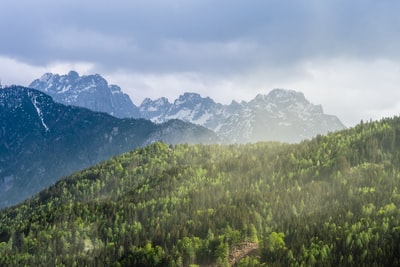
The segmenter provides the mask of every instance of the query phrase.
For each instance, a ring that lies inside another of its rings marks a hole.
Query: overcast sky
[[[285,88],[303,92],[313,104],[322,104],[325,113],[337,115],[346,126],[353,126],[361,120],[379,119],[385,116],[400,115],[400,0],[280,0],[153,0],[133,1],[78,0],[5,0],[0,2],[0,78],[3,84],[20,84],[25,86],[46,72],[65,74],[73,69],[82,74],[99,73],[111,83],[119,85],[138,106],[145,97],[156,98],[166,95],[171,101],[184,92],[196,92],[222,103],[228,103],[232,100],[250,100],[260,93],[267,93],[275,88]]]

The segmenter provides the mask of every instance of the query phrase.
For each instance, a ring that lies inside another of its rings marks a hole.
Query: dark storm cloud
[[[348,1],[341,0],[333,1],[206,1],[180,1],[24,1],[1,2],[0,31],[3,40],[0,44],[0,54],[35,65],[45,65],[55,61],[81,61],[92,62],[105,70],[130,69],[136,71],[163,72],[186,71],[209,72],[233,72],[261,66],[270,67],[288,66],[299,61],[315,57],[398,58],[400,16],[396,13],[400,7],[400,2],[384,0]]]

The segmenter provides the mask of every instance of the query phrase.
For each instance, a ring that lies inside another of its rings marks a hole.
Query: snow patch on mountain
[[[36,95],[32,95],[34,96],[31,96],[32,103],[37,113],[39,118],[40,118],[42,124],[45,129],[46,132],[50,131],[49,130],[49,128],[44,121],[43,114],[39,106],[39,104],[37,100],[37,96]]]

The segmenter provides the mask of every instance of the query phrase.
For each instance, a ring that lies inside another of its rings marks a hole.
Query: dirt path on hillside
[[[229,266],[234,266],[235,264],[240,262],[240,260],[248,255],[253,253],[257,253],[259,251],[257,251],[259,247],[258,243],[249,242],[245,242],[240,244],[235,248],[231,251],[228,257]]]

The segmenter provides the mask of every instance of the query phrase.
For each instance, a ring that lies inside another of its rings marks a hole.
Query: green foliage
[[[265,263],[260,263],[258,259],[257,258],[253,258],[249,256],[245,256],[247,257],[242,258],[239,263],[238,266],[241,267],[260,267],[267,266],[267,264]]]
[[[262,258],[264,261],[273,262],[278,260],[280,256],[282,256],[285,252],[286,247],[284,239],[285,235],[283,232],[277,233],[278,232],[273,232],[268,235],[267,236],[263,242],[262,251]]]
[[[242,145],[184,145],[170,146],[158,143],[124,154],[63,179],[20,205],[2,210],[0,214],[0,266],[192,266],[212,265],[227,266],[234,262],[240,266],[400,266],[400,192],[400,117],[377,122],[363,123],[354,128],[317,137],[299,144],[261,143]],[[246,252],[243,244],[255,245],[259,242],[259,251]]]

